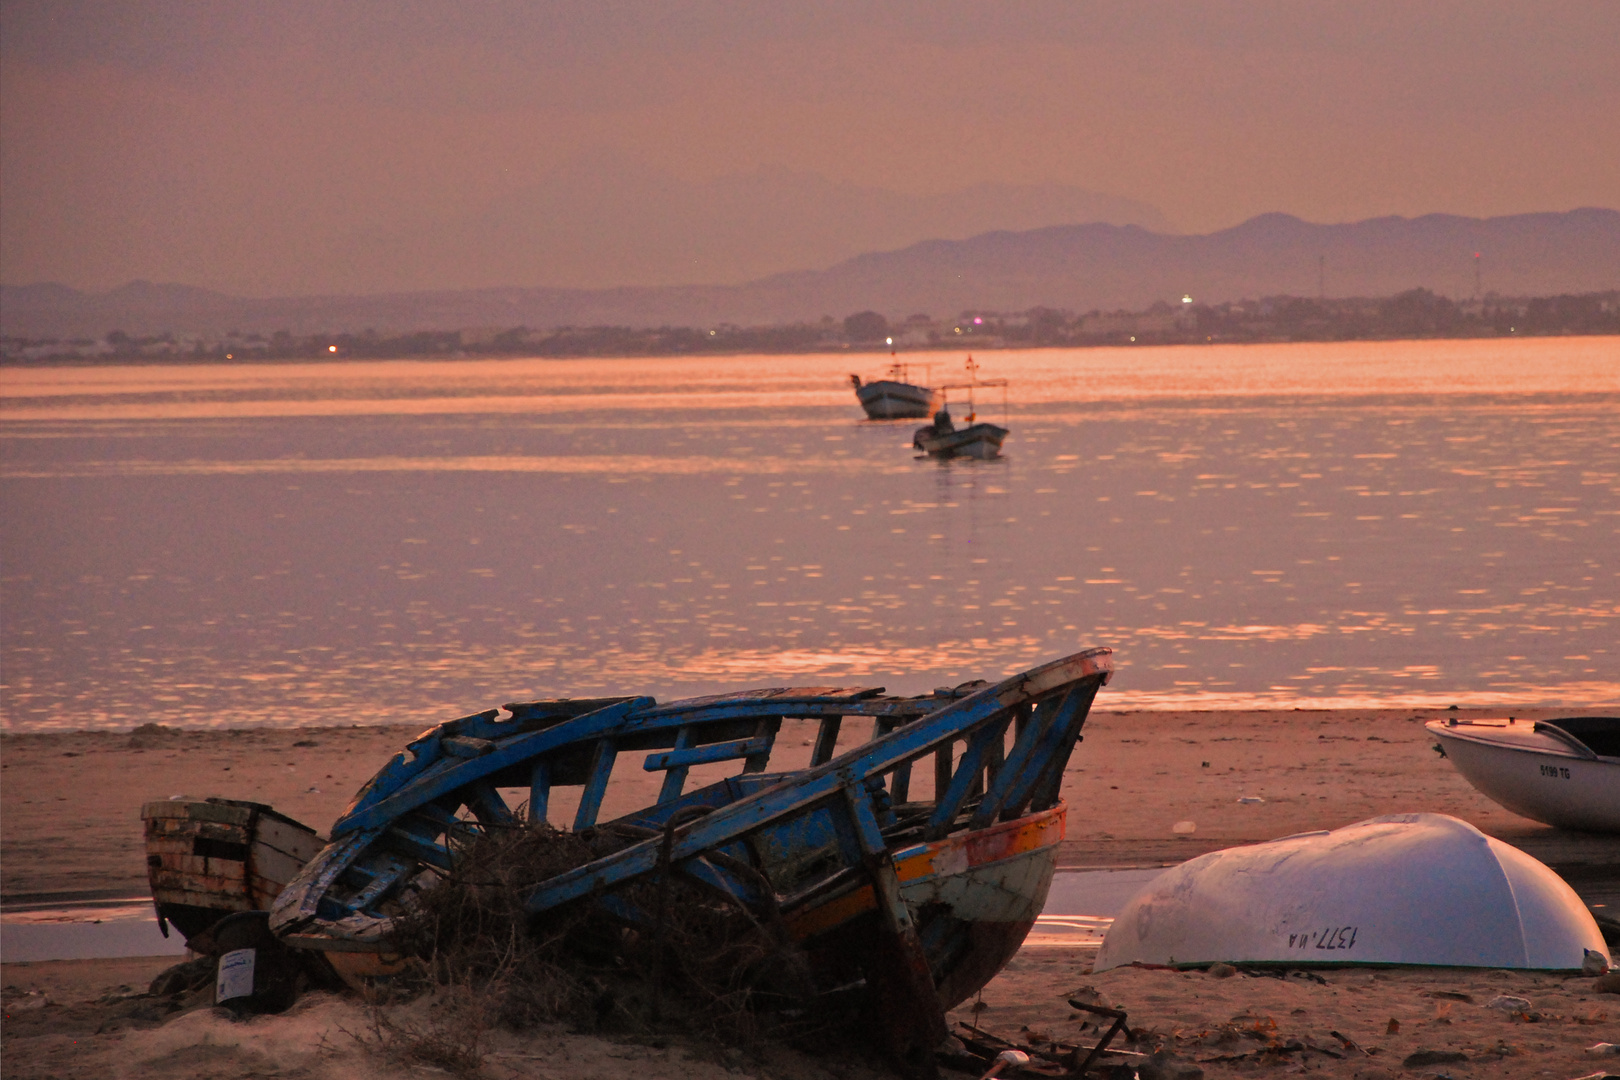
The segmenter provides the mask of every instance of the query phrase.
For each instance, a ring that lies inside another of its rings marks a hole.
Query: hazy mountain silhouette
[[[1138,308],[1187,295],[1209,302],[1282,294],[1316,295],[1320,259],[1329,296],[1384,296],[1420,286],[1457,298],[1472,294],[1477,251],[1484,289],[1508,295],[1543,295],[1620,288],[1620,210],[1584,209],[1481,219],[1444,215],[1381,218],[1343,225],[1314,225],[1283,214],[1265,214],[1231,229],[1200,236],[1165,235],[1134,226],[1095,224],[987,233],[962,240],[934,240],[847,260],[826,270],[780,274],[740,285],[583,289],[508,288],[354,296],[243,299],[192,287],[135,282],[105,294],[87,294],[58,285],[6,287],[0,293],[0,330],[11,336],[98,335],[116,327],[137,335],[163,332],[401,330],[488,326],[761,324],[808,320],[870,308],[895,317],[923,311],[944,318],[971,307],[1009,311],[1040,305],[1072,310]]]
[[[1143,202],[1062,185],[982,184],[926,197],[836,182],[816,173],[767,168],[690,183],[622,155],[601,154],[571,163],[541,181],[467,214],[436,221],[417,221],[336,240],[331,257],[341,260],[352,280],[396,281],[410,279],[501,284],[516,282],[572,287],[650,286],[685,283],[740,284],[782,271],[828,267],[863,252],[898,248],[926,239],[962,239],[992,230],[1024,230],[1065,222],[1098,222],[1172,231],[1160,210]]]

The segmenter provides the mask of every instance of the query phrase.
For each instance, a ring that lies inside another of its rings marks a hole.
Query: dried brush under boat
[[[943,1013],[980,989],[1014,955],[1044,904],[1065,825],[1059,786],[1094,697],[1112,674],[1111,650],[1093,648],[993,684],[976,683],[915,698],[884,697],[881,688],[763,690],[660,704],[648,697],[521,703],[455,720],[426,732],[368,782],[333,828],[331,842],[276,898],[270,925],[287,945],[320,951],[350,979],[392,971],[394,920],[455,866],[458,849],[488,830],[523,826],[499,789],[527,791],[530,821],[544,821],[553,790],[568,784],[582,787],[573,830],[610,830],[626,840],[616,851],[540,882],[527,893],[526,908],[538,925],[567,905],[595,902],[630,924],[649,926],[653,916],[628,899],[628,887],[670,874],[710,889],[758,920],[781,926],[803,947],[821,984],[830,989],[860,979],[879,997],[891,1047],[905,1059],[929,1053],[945,1035]],[[604,824],[597,821],[619,755],[645,752],[644,770],[665,773],[657,802]],[[784,719],[820,721],[808,769],[766,772]],[[691,766],[740,761],[740,773],[691,792],[683,791]],[[841,722],[853,716],[873,717],[872,739],[834,757]],[[930,763],[933,798],[912,800],[913,766]]]

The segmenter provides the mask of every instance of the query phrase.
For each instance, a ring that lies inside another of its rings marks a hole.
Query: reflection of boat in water
[[[1620,833],[1620,717],[1581,717],[1540,721],[1486,720],[1432,720],[1425,727],[1439,739],[1439,745],[1465,779],[1484,795],[1515,813],[1561,828]]]
[[[967,426],[959,428],[955,425],[947,407],[943,406],[933,415],[933,423],[915,430],[912,446],[936,458],[970,457],[983,460],[998,457],[1002,444],[1009,432],[1007,428],[977,420],[974,398],[976,390],[999,386],[1003,391],[1003,411],[1005,420],[1007,379],[980,380],[977,376],[978,365],[970,355],[965,364],[970,376],[968,382],[943,384],[940,389],[943,394],[951,390],[966,390],[968,394]]]
[[[1588,968],[1590,952],[1608,960],[1602,932],[1578,895],[1562,878],[1536,859],[1448,815],[1421,813],[1380,816],[1330,831],[1313,832],[1209,853],[1160,874],[1125,905],[1109,930],[1096,960],[1097,971],[1134,963],[1198,966],[1224,962],[1300,966],[1315,964],[1386,964],[1580,971]]]
[[[947,458],[960,456],[987,459],[999,456],[1002,443],[1009,432],[1006,428],[984,422],[976,422],[962,428],[956,428],[948,411],[944,407],[935,414],[933,423],[920,428],[914,433],[913,446],[934,457]]]
[[[332,831],[332,841],[277,898],[270,925],[287,945],[319,950],[348,978],[389,973],[392,921],[453,867],[462,844],[486,830],[522,827],[500,789],[526,792],[532,821],[543,822],[555,787],[575,784],[582,789],[572,828],[625,838],[622,848],[542,881],[527,892],[526,905],[538,928],[565,905],[587,900],[634,926],[651,923],[626,887],[669,875],[705,887],[763,924],[780,925],[802,946],[827,991],[863,979],[880,996],[896,1049],[930,1051],[944,1035],[943,1013],[981,988],[1014,955],[1045,901],[1066,819],[1059,786],[1093,698],[1112,673],[1111,651],[1093,648],[991,685],[977,682],[915,698],[883,697],[881,688],[761,690],[661,704],[648,697],[516,704],[443,724],[415,740],[363,787]],[[597,822],[617,757],[644,752],[643,770],[665,774],[657,802],[606,823]],[[786,719],[815,720],[819,726],[807,769],[766,771]],[[725,761],[741,765],[737,774],[690,792],[683,790],[691,766]],[[839,729],[847,717],[871,717],[872,737],[837,755]],[[926,768],[933,797],[913,799],[913,768]]]
[[[943,403],[944,398],[940,391],[926,386],[909,383],[908,367],[897,362],[890,365],[887,378],[864,383],[859,375],[851,374],[850,378],[860,403],[870,420],[927,418]]]

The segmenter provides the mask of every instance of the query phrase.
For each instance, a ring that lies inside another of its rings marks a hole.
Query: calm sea
[[[1114,647],[1120,668],[1102,708],[1426,705],[1591,706],[1620,701],[1620,338],[989,352],[980,374],[1009,379],[1006,458],[996,462],[914,460],[908,423],[863,423],[846,373],[879,374],[883,355],[108,367],[0,370],[0,641],[7,730],[172,724],[432,722],[515,699],[639,692],[665,698],[761,685],[883,685],[898,693],[999,676],[1091,644]],[[963,355],[916,357],[913,375],[959,379]],[[985,419],[1004,415],[995,392],[976,403]]]

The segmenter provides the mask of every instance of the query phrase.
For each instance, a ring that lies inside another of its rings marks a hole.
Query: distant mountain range
[[[436,217],[404,216],[383,227],[321,238],[304,257],[328,260],[353,280],[392,282],[391,289],[410,289],[442,281],[473,289],[516,282],[585,288],[701,282],[734,285],[797,269],[829,267],[864,252],[897,249],[925,239],[963,239],[992,230],[1025,230],[1066,222],[1096,222],[1172,231],[1162,211],[1138,200],[1061,185],[979,184],[927,196],[835,182],[818,173],[766,168],[691,183],[630,158],[605,152],[571,163],[531,185],[465,213]]]
[[[1267,214],[1210,235],[1169,235],[1130,225],[1091,224],[986,233],[963,240],[936,240],[850,259],[825,270],[783,273],[740,285],[589,289],[521,288],[252,299],[186,286],[137,282],[97,295],[58,285],[0,286],[0,333],[15,337],[98,336],[117,328],[133,335],[289,331],[295,334],[562,325],[689,326],[781,324],[874,309],[894,319],[921,312],[947,318],[968,309],[1015,311],[1041,306],[1077,311],[1145,308],[1157,300],[1178,300],[1185,294],[1207,303],[1277,295],[1316,296],[1320,284],[1328,296],[1386,296],[1419,286],[1456,298],[1473,294],[1477,264],[1483,290],[1513,296],[1588,292],[1620,288],[1620,210],[1589,208],[1481,219],[1453,216],[1387,217],[1340,225],[1317,225],[1283,214]]]

